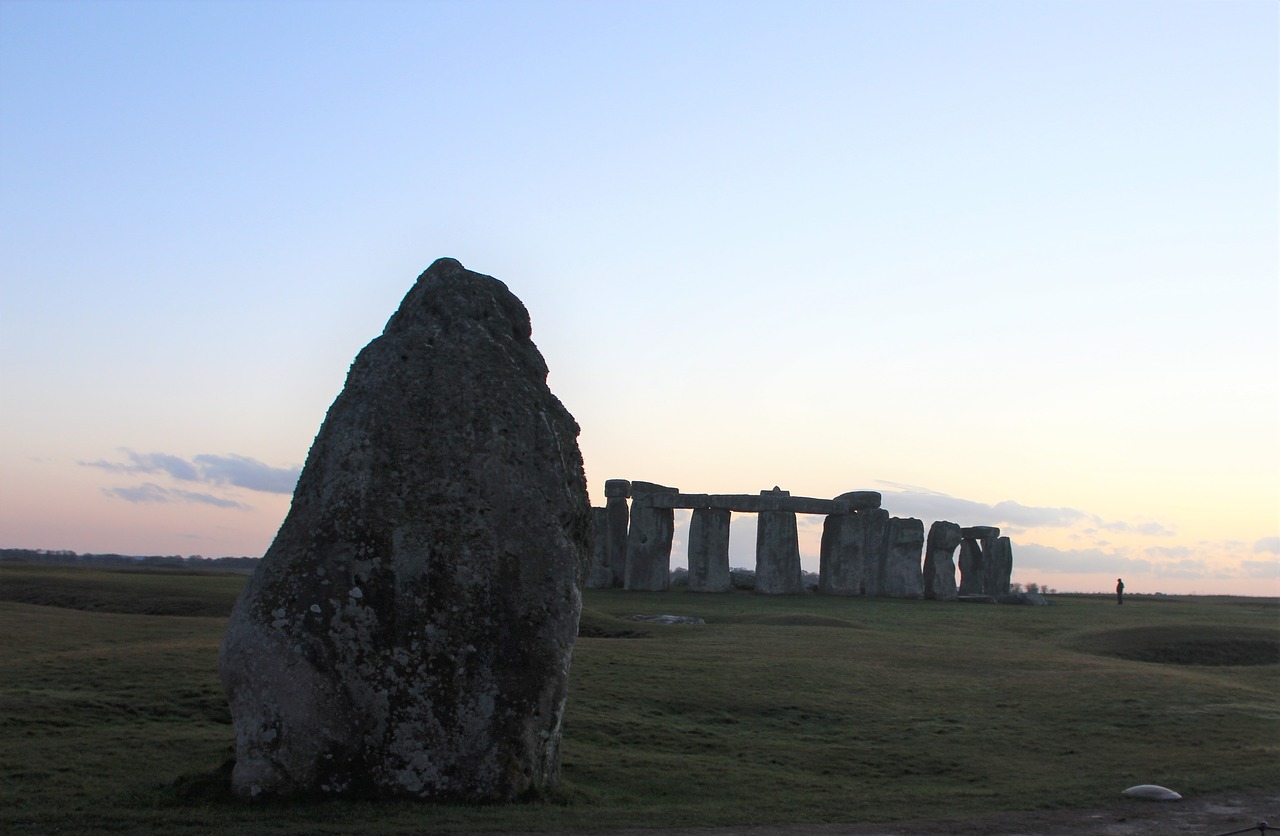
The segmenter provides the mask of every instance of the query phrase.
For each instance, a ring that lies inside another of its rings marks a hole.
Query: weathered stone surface
[[[962,540],[960,545],[959,560],[960,584],[958,591],[960,597],[985,595],[984,589],[983,568],[984,556],[980,546],[976,540],[967,537]]]
[[[753,569],[737,568],[731,568],[730,573],[731,581],[735,589],[747,591],[751,591],[755,589],[755,572]]]
[[[826,516],[821,543],[818,591],[822,594],[848,596],[857,596],[863,593],[865,568],[863,558],[865,531],[862,517],[856,514]]]
[[[796,594],[804,591],[799,553],[796,513],[787,511],[763,511],[758,514],[756,555],[757,559],[755,592],[768,594]]]
[[[670,584],[670,557],[674,532],[674,514],[671,509],[655,508],[643,502],[640,494],[634,494],[632,500],[626,550],[625,589],[640,591],[660,591],[668,589]]]
[[[662,494],[679,494],[678,488],[666,486],[644,481],[632,481],[630,484],[631,496],[633,500],[632,506],[638,501],[643,504],[651,504],[655,495]]]
[[[764,490],[760,492],[760,511],[771,511],[794,510],[784,506],[784,501],[791,500],[790,492],[776,486],[771,490]]]
[[[760,495],[738,494],[707,494],[661,493],[646,494],[642,501],[656,508],[689,509],[703,508],[746,513],[757,513],[763,510],[780,510],[798,513],[825,514],[847,514],[854,508],[846,501],[792,496],[763,491]]]
[[[863,549],[864,577],[863,587],[865,596],[878,597],[884,595],[886,566],[888,551],[887,535],[890,517],[888,511],[881,508],[858,511],[856,515],[863,529],[864,544]]]
[[[611,587],[622,588],[625,584],[629,509],[626,499],[621,496],[609,496],[606,502],[605,560],[611,574]]]
[[[961,527],[955,523],[944,521],[935,521],[930,527],[926,544],[923,571],[924,594],[925,599],[942,600],[954,600],[958,593],[954,555],[962,540]]]
[[[882,496],[880,492],[872,491],[852,491],[837,496],[834,501],[838,502],[847,503],[851,511],[866,510],[880,508],[882,503]]]
[[[608,514],[606,508],[591,507],[592,519],[593,544],[590,570],[586,582],[587,588],[611,588],[613,577],[607,561],[607,524]]]
[[[988,593],[997,597],[1009,594],[1012,568],[1012,554],[1010,537],[1000,537],[995,539],[991,553],[991,559],[984,568],[989,574],[987,575],[989,584]]]
[[[1003,571],[1001,557],[998,553],[999,528],[987,526],[976,526],[961,529],[963,540],[960,553],[961,582],[959,591],[960,595],[975,594],[994,597],[1008,592],[1009,574]],[[1000,587],[1002,577],[1004,586]]]
[[[443,258],[422,274],[380,336],[361,351],[314,441],[286,519],[234,608],[223,642],[219,667],[236,729],[237,757],[231,785],[239,797],[327,794],[505,801],[556,781],[567,678],[580,608],[579,586],[589,568],[592,524],[575,421],[546,386],[547,367],[532,341],[528,312],[503,283]]]
[[[886,536],[886,554],[883,581],[879,594],[884,597],[905,598],[919,598],[923,596],[922,551],[925,539],[923,521],[913,518],[890,518]]]
[[[725,592],[732,588],[729,563],[729,541],[731,512],[724,510],[698,508],[691,513],[688,538],[689,590],[696,592]]]
[[[630,496],[631,488],[631,484],[628,480],[618,479],[605,480],[604,487],[604,493],[607,499],[616,497],[625,498]]]

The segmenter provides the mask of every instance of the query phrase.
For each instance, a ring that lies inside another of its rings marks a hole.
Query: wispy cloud
[[[281,494],[293,493],[301,468],[276,468],[245,456],[201,454],[191,460],[165,453],[140,453],[123,448],[124,461],[80,461],[81,465],[117,474],[134,475],[165,475],[177,482],[206,484],[215,487],[230,486],[254,491]],[[133,503],[194,503],[229,509],[247,509],[248,505],[230,498],[209,493],[162,486],[149,481],[141,485],[106,488],[104,494]]]
[[[1110,531],[1126,532],[1142,534],[1153,536],[1173,536],[1176,532],[1160,523],[1151,521],[1139,523],[1131,523],[1120,521],[1105,521],[1098,518],[1094,518],[1096,525],[1100,528]]]
[[[1245,577],[1256,578],[1276,579],[1280,574],[1280,564],[1273,560],[1245,560],[1240,563],[1241,572]]]
[[[1149,536],[1173,536],[1176,531],[1158,522],[1148,521],[1134,523],[1122,521],[1108,521],[1083,510],[1069,507],[1031,506],[1010,500],[990,504],[955,497],[925,488],[884,481],[877,482],[893,490],[883,491],[884,506],[896,514],[903,513],[929,520],[948,520],[964,525],[991,525],[1008,527],[1012,534],[1035,528],[1066,528],[1083,525],[1085,534],[1097,535],[1098,530],[1143,534]],[[1107,545],[1100,541],[1094,545]]]
[[[1148,547],[1145,551],[1146,554],[1154,558],[1158,558],[1181,559],[1189,557],[1194,552],[1188,547],[1180,547]]]
[[[124,448],[122,452],[128,457],[128,462],[111,462],[103,460],[92,462],[80,462],[81,465],[102,469],[110,472],[128,474],[155,474],[164,473],[177,480],[184,481],[197,481],[201,476],[194,465],[179,457],[161,453],[140,454]]]
[[[1253,544],[1253,552],[1264,553],[1280,554],[1280,536],[1273,536],[1260,539]]]
[[[81,465],[100,469],[114,473],[128,474],[167,475],[177,481],[199,482],[214,485],[230,485],[260,492],[289,494],[294,490],[300,471],[300,467],[282,468],[272,467],[254,459],[242,456],[202,454],[189,461],[180,457],[163,453],[138,453],[127,448],[121,450],[127,461],[80,461]]]
[[[235,455],[216,455],[202,454],[194,457],[194,464],[199,467],[202,480],[215,484],[226,484],[262,492],[288,494],[293,492],[300,472],[300,468],[274,468],[251,458]]]
[[[1113,551],[1109,552],[1098,549],[1079,549],[1065,550],[1038,544],[1017,544],[1014,551],[1014,565],[1016,569],[1035,569],[1070,574],[1088,574],[1101,573],[1105,574],[1144,573],[1153,571],[1154,565],[1151,561]]]
[[[147,483],[134,487],[103,488],[105,494],[133,503],[164,503],[185,502],[211,505],[215,507],[233,509],[248,509],[246,505],[232,500],[203,493],[162,487],[153,483]]]

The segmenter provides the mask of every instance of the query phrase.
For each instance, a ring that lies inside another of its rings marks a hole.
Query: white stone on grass
[[[1159,801],[1173,801],[1182,799],[1181,795],[1165,787],[1149,784],[1144,784],[1131,787],[1123,791],[1123,795],[1137,799]]]

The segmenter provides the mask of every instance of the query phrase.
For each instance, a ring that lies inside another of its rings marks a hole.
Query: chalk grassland
[[[1133,783],[1159,783],[1189,794],[1276,785],[1280,758],[1280,605],[1273,599],[1133,598],[1119,608],[1110,597],[1062,596],[1049,608],[727,594],[588,592],[586,633],[644,632],[643,638],[583,637],[576,648],[563,747],[564,785],[549,798],[507,807],[328,801],[246,805],[230,801],[217,769],[232,755],[233,730],[216,675],[217,642],[243,576],[123,572],[3,565],[0,579],[0,832],[371,833],[872,821],[974,815],[1003,810],[1084,806],[1107,802]],[[642,626],[627,619],[637,612],[704,616],[705,626]],[[1170,665],[1181,654],[1179,661],[1258,662],[1271,664]]]

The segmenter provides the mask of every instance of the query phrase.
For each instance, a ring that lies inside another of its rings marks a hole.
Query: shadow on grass
[[[1211,666],[1248,666],[1280,664],[1280,634],[1268,629],[1197,625],[1193,626],[1165,625],[1115,629],[1083,635],[1076,641],[1075,648],[1084,652],[1136,661],[1165,664]]]

